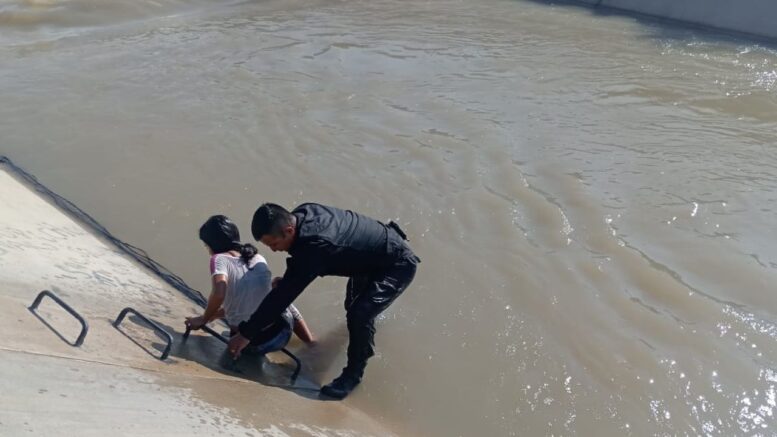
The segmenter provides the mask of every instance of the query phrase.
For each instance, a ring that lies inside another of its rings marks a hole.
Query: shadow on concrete
[[[679,20],[648,15],[642,13],[589,4],[573,0],[518,0],[548,6],[556,6],[585,11],[592,15],[606,17],[620,17],[629,18],[643,25],[648,32],[646,38],[662,40],[687,41],[699,41],[734,45],[757,44],[768,49],[777,50],[777,40],[752,34],[717,28]]]
[[[62,335],[57,328],[56,328],[51,324],[44,318],[34,310],[28,307],[28,311],[31,313],[59,338],[64,342],[73,347],[77,347],[76,340],[69,340]]]
[[[288,345],[298,343],[302,348],[289,349],[302,361],[302,372],[295,382],[290,380],[295,368],[295,363],[280,351],[272,352],[265,355],[257,355],[247,351],[236,360],[228,353],[226,345],[214,337],[201,331],[192,331],[191,335],[184,342],[183,335],[185,328],[182,321],[179,331],[171,326],[156,322],[173,336],[173,344],[168,361],[175,362],[179,360],[193,361],[219,373],[252,381],[266,386],[284,389],[305,398],[326,401],[331,399],[319,395],[320,386],[315,380],[315,375],[322,364],[328,368],[332,361],[331,355],[338,353],[343,349],[330,341],[322,340],[314,348],[294,341]],[[225,336],[229,336],[228,329],[220,324],[211,324],[211,328]],[[163,343],[153,343],[153,349],[162,350],[167,343],[162,339]],[[340,335],[333,335],[337,338],[347,338]],[[346,340],[337,342],[342,346]],[[327,339],[334,336],[326,335]]]
[[[47,327],[66,343],[75,347],[79,347],[84,341],[89,329],[88,323],[84,317],[64,301],[56,294],[49,290],[43,290],[38,294],[33,302],[27,309]],[[65,338],[55,326],[38,313],[38,309],[40,305],[47,296],[50,300],[59,305],[59,309],[68,313],[78,321],[81,326],[81,330],[76,340],[71,341]]]
[[[157,343],[149,340],[147,344],[141,343],[134,335],[123,328],[124,324],[117,326],[113,325],[113,322],[109,320],[115,329],[155,359],[162,359],[162,355],[167,345],[167,339],[162,335],[144,322],[141,318],[135,315],[129,315],[127,318],[131,324],[131,329],[136,332],[152,332],[156,339],[163,341],[165,343]]]

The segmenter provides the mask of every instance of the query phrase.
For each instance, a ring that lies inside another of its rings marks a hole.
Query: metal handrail
[[[74,347],[78,347],[82,345],[88,332],[89,326],[86,320],[77,312],[60,298],[52,292],[48,290],[42,290],[37,296],[28,309],[34,314],[50,328],[55,331],[55,333],[59,334],[53,327],[43,320],[36,311],[43,298],[47,296],[56,302],[64,309],[78,320],[82,328],[80,333],[77,339],[73,345]],[[60,338],[64,338],[60,334]]]
[[[167,358],[171,350],[173,342],[172,336],[168,332],[155,322],[149,319],[131,307],[126,307],[121,312],[112,325],[117,329],[129,311],[142,320],[167,339],[167,344],[159,359],[164,360]]]

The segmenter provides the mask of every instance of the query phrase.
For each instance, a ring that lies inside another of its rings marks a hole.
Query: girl
[[[195,330],[212,321],[223,317],[231,328],[231,335],[237,334],[238,325],[242,322],[248,320],[271,289],[271,273],[265,260],[252,244],[241,244],[238,227],[224,215],[216,215],[209,218],[200,228],[199,235],[210,253],[210,272],[212,276],[212,290],[204,313],[200,316],[186,318],[186,327]],[[266,329],[251,343],[262,353],[278,350],[288,343],[292,330],[304,342],[308,344],[314,343],[313,337],[299,311],[291,304],[270,328]]]

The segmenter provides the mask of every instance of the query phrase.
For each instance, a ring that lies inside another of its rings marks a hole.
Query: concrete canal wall
[[[595,7],[609,8],[643,14],[655,17],[670,19],[728,31],[739,32],[772,39],[777,39],[777,1],[773,0],[578,0],[578,2]]]

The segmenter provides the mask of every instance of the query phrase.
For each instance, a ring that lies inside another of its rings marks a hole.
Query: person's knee
[[[359,295],[362,294],[363,290],[366,286],[367,282],[365,277],[350,277],[346,287],[346,296],[344,302],[344,308],[347,312],[354,303]]]
[[[368,315],[363,311],[355,310],[353,308],[347,312],[346,317],[347,324],[349,327],[354,327],[363,326],[367,324],[370,319]]]

